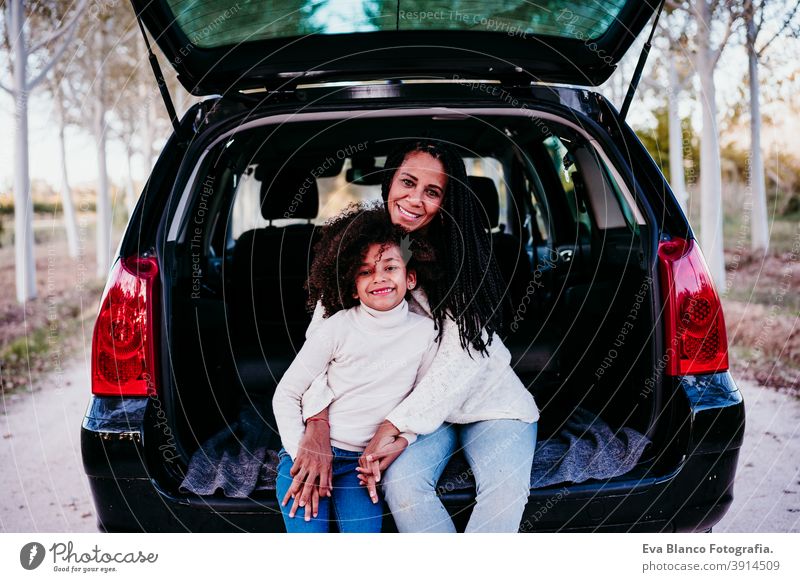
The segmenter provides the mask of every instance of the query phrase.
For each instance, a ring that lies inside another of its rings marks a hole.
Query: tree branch
[[[1,89],[9,94],[9,95],[14,96],[14,94],[15,94],[13,90],[2,83],[0,81],[0,89]]]
[[[758,22],[756,26],[756,37],[762,28],[764,20],[764,11],[766,0],[761,0],[760,5],[758,11],[759,17]],[[755,23],[755,13],[753,17]]]
[[[31,91],[43,80],[51,69],[60,59],[63,54],[74,38],[74,33],[77,26],[78,18],[84,10],[88,0],[83,0],[77,9],[69,23],[62,28],[62,32],[58,36],[66,32],[67,36],[61,39],[61,43],[49,61],[32,80],[26,82],[26,90]]]
[[[86,7],[88,0],[81,0],[81,4],[73,11],[72,17],[69,22],[63,24],[46,38],[36,43],[29,49],[29,53],[33,53],[58,39],[74,27],[77,22],[78,17],[82,15]]]
[[[729,10],[725,33],[716,50],[712,51],[711,60],[711,70],[715,69],[725,47],[733,32],[733,26],[735,19],[733,12]]]
[[[780,28],[761,48],[756,51],[757,57],[760,57],[765,52],[769,45],[785,31],[790,26],[792,21],[800,8],[800,0],[798,0]],[[762,4],[761,22],[763,23],[764,16],[763,11],[763,6]],[[757,31],[760,30],[760,25]]]
[[[26,90],[30,92],[43,80],[51,69],[59,60],[72,40],[71,36],[65,39],[64,39],[62,43],[48,63],[44,66],[34,78],[26,83]]]

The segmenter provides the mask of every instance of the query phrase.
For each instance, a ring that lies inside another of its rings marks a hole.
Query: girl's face
[[[416,274],[412,271],[407,270],[399,247],[393,244],[389,245],[371,244],[368,249],[363,263],[357,271],[355,280],[356,292],[355,297],[368,307],[381,311],[387,311],[399,305],[405,296],[407,289],[413,289],[416,283]]]
[[[408,231],[413,231],[428,225],[440,211],[447,185],[447,177],[441,162],[426,152],[415,151],[409,153],[394,175],[388,195],[388,207],[390,216],[393,223],[402,227]]]

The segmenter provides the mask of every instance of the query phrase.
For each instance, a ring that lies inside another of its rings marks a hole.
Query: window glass
[[[585,197],[579,195],[577,191],[583,183],[583,179],[576,164],[572,161],[567,148],[560,138],[552,136],[543,141],[559,178],[562,186],[566,204],[569,209],[574,223],[582,232],[578,234],[585,235],[591,233],[592,227],[592,222],[589,211],[584,201]]]
[[[317,34],[343,34],[365,32],[406,30],[476,30],[516,36],[525,39],[529,35],[544,35],[584,41],[599,38],[613,24],[628,0],[538,0],[534,2],[526,0],[344,0],[241,0],[165,0],[177,24],[193,45],[202,48],[227,46],[267,39]]]
[[[230,224],[231,237],[236,240],[244,232],[269,226],[283,227],[292,224],[303,224],[309,222],[304,219],[277,219],[270,221],[263,218],[260,210],[261,190],[262,182],[255,178],[255,171],[243,173],[236,189]],[[351,166],[350,159],[346,159],[341,172],[337,176],[316,178],[320,201],[318,216],[310,222],[316,225],[321,225],[330,218],[340,213],[349,203],[380,200],[380,185],[359,185],[346,182],[346,172]],[[386,159],[380,156],[376,161],[376,165],[382,166]]]
[[[501,162],[494,158],[485,157],[481,158],[464,158],[464,161],[467,175],[487,177],[492,179],[497,189],[499,202],[499,228],[504,228],[507,222],[508,214],[508,192],[506,179]]]

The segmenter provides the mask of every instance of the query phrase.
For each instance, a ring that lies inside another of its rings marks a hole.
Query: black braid
[[[409,153],[418,151],[428,153],[442,163],[447,179],[446,190],[439,213],[426,228],[413,232],[411,237],[425,240],[435,251],[435,261],[426,268],[418,265],[418,277],[429,298],[434,317],[441,333],[441,324],[446,314],[452,315],[458,326],[461,345],[465,350],[469,345],[484,355],[495,333],[500,331],[502,324],[501,302],[504,295],[502,276],[492,253],[491,236],[486,230],[481,220],[481,208],[475,195],[468,189],[466,171],[462,157],[451,147],[441,142],[425,138],[407,141],[387,157],[382,185],[382,196],[386,203],[394,175]],[[482,328],[488,332],[488,341],[484,343],[481,333]]]

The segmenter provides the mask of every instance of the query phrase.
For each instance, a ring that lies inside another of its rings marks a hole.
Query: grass
[[[90,305],[82,311],[79,303],[69,303],[61,306],[57,320],[43,322],[28,330],[27,334],[13,339],[0,348],[0,377],[2,391],[8,394],[26,389],[50,372],[59,369],[65,361],[80,350],[88,340],[92,330],[96,304]],[[89,296],[99,297],[103,285],[97,282],[88,286],[87,292]]]

